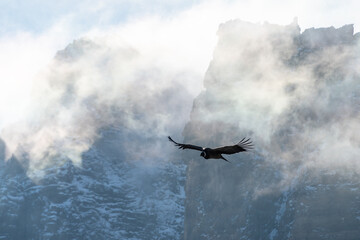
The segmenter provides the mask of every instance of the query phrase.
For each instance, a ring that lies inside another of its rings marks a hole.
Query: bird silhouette
[[[229,146],[225,146],[214,148],[205,148],[203,147],[190,144],[184,144],[175,142],[169,135],[168,139],[181,149],[191,149],[201,151],[200,157],[201,156],[206,159],[221,159],[225,161],[230,162],[221,155],[224,154],[233,154],[241,152],[247,151],[253,148],[253,146],[252,142],[249,137],[248,139],[244,138],[238,143],[234,145]]]

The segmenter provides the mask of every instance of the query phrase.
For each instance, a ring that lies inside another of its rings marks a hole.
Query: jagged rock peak
[[[301,35],[301,40],[302,44],[310,48],[318,48],[335,45],[342,44],[349,44],[354,43],[355,39],[354,34],[354,29],[353,24],[349,24],[343,26],[339,28],[334,28],[333,26],[326,28],[310,28],[305,30]]]
[[[82,56],[85,52],[89,51],[90,49],[99,48],[99,46],[92,41],[84,38],[80,39],[75,40],[64,49],[57,52],[55,58],[55,59],[69,61],[73,61],[77,59]]]
[[[354,28],[353,24],[348,24],[343,26],[339,28],[332,27],[316,28],[312,28],[306,29],[302,34],[300,28],[298,24],[298,19],[296,16],[293,20],[293,22],[288,25],[283,25],[271,24],[265,21],[263,24],[257,23],[252,23],[240,20],[231,20],[222,24],[220,24],[218,32],[219,36],[227,35],[237,33],[237,35],[242,34],[249,33],[253,34],[255,32],[262,31],[266,31],[272,33],[284,34],[283,33],[289,34],[289,33],[296,37],[299,37],[300,42],[303,47],[313,49],[342,44],[350,44],[355,43],[358,37],[358,33],[354,35]]]
[[[249,31],[254,31],[262,29],[269,29],[274,31],[275,30],[283,29],[291,31],[297,33],[295,34],[300,34],[300,28],[298,24],[298,20],[296,16],[293,20],[293,22],[288,25],[282,26],[284,25],[272,24],[266,21],[263,24],[259,23],[253,23],[245,21],[238,19],[228,21],[219,25],[218,35],[221,35],[228,32],[230,29],[233,31],[239,30],[240,32]]]

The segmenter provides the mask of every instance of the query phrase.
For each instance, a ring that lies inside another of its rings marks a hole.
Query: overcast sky
[[[143,0],[106,0],[102,1],[86,0],[73,1],[69,0],[54,1],[40,0],[31,1],[23,0],[2,0],[0,3],[0,31],[1,35],[5,35],[19,31],[29,31],[35,33],[40,33],[45,31],[57,23],[66,19],[71,22],[71,27],[80,32],[89,30],[94,27],[105,27],[130,21],[135,18],[140,18],[146,15],[157,15],[165,17],[176,17],[178,13],[200,5],[204,7],[210,7],[211,5],[219,11],[219,15],[227,16],[230,18],[239,18],[250,21],[269,21],[275,23],[284,24],[290,21],[295,16],[299,17],[299,24],[306,28],[312,26],[316,27],[333,25],[338,26],[349,23],[359,24],[360,18],[356,12],[360,4],[354,0],[334,0],[296,1],[292,0],[288,1],[273,0],[269,1],[259,0],[218,1],[190,0],[174,0],[170,1],[158,0],[149,1]],[[209,18],[217,17],[210,14]]]
[[[331,26],[340,27],[345,24],[355,24],[355,31],[360,27],[360,16],[358,12],[360,4],[354,0],[287,1],[273,0],[269,1],[257,0],[222,1],[218,0],[175,0],[171,1],[157,0],[152,1],[140,0],[106,0],[102,1],[82,0],[77,1],[65,0],[58,1],[36,0],[32,1],[22,0],[0,0],[0,7],[0,112],[1,116],[8,115],[7,120],[0,120],[0,130],[5,121],[12,121],[20,116],[25,108],[26,96],[30,94],[29,90],[32,85],[32,78],[51,61],[58,50],[63,49],[75,39],[92,36],[107,34],[114,32],[121,35],[126,42],[136,47],[150,49],[152,44],[167,45],[162,54],[170,53],[175,56],[188,54],[193,70],[203,75],[212,56],[212,52],[217,40],[216,32],[220,23],[233,19],[240,19],[256,23],[267,22],[286,25],[292,22],[294,17],[298,17],[298,22],[302,30],[311,27],[326,27]]]
[[[32,112],[38,112],[34,105],[29,105],[33,97],[35,79],[41,79],[44,71],[51,69],[51,63],[57,51],[62,50],[75,39],[83,38],[94,39],[98,42],[115,50],[125,46],[133,48],[141,55],[141,62],[160,70],[162,74],[149,80],[152,89],[158,90],[160,75],[164,80],[161,84],[172,89],[172,84],[179,84],[184,91],[187,105],[182,111],[181,121],[173,128],[180,130],[187,120],[193,98],[197,96],[203,88],[202,82],[217,42],[217,30],[220,24],[233,19],[239,19],[255,23],[267,22],[277,24],[288,25],[297,17],[301,30],[312,27],[340,27],[346,24],[355,24],[355,32],[360,26],[359,4],[354,0],[287,1],[274,0],[270,1],[260,0],[225,1],[213,0],[175,0],[171,1],[157,0],[153,1],[141,0],[109,0],[99,1],[81,0],[77,1],[65,0],[59,1],[37,0],[32,1],[20,0],[0,0],[0,138],[4,129],[14,129],[13,124],[29,121]],[[86,73],[91,73],[94,68],[91,64],[84,64],[81,69]],[[118,64],[113,69],[118,71]],[[97,82],[102,82],[101,75]],[[62,136],[55,136],[56,140]]]

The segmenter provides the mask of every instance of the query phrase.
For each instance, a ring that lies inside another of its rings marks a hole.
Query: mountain
[[[360,165],[358,160],[360,139],[356,131],[360,129],[359,58],[359,34],[354,34],[353,26],[301,30],[296,21],[287,26],[268,24],[254,24],[238,20],[222,23],[218,31],[218,42],[204,79],[204,90],[195,98],[182,81],[194,76],[185,70],[162,68],[160,62],[125,44],[108,39],[76,40],[57,53],[53,61],[34,81],[33,99],[29,106],[32,111],[26,122],[15,123],[1,132],[0,149],[0,239],[285,239],[358,239],[360,218]],[[183,130],[184,142],[212,147],[236,143],[244,137],[251,137],[255,146],[254,151],[227,156],[230,162],[202,159],[197,151],[179,151],[167,139],[168,135],[179,136]]]
[[[168,143],[164,129],[173,107],[182,115],[188,114],[187,104],[191,107],[192,99],[175,83],[170,86],[164,84],[155,90],[151,90],[153,78],[161,82],[160,71],[153,66],[144,65],[137,52],[129,47],[112,48],[100,42],[81,39],[73,42],[63,50],[58,52],[54,60],[35,82],[33,101],[30,106],[35,113],[28,122],[16,124],[3,131],[4,141],[0,141],[0,239],[172,239],[182,239],[183,233],[185,164],[178,158],[171,157],[171,148],[161,149],[163,145]],[[167,129],[183,129],[182,117],[178,117],[166,125]],[[166,103],[163,99],[176,94],[176,96]],[[180,97],[190,99],[179,102]],[[5,153],[13,149],[12,155]]]
[[[48,169],[45,177],[39,182],[35,183],[27,175],[22,165],[14,158],[2,163],[1,170],[1,192],[0,211],[1,215],[0,232],[0,239],[145,239],[149,238],[164,239],[180,239],[183,231],[184,197],[184,165],[175,163],[165,163],[161,166],[149,167],[140,162],[134,163],[125,161],[124,153],[118,143],[124,141],[124,134],[115,129],[108,129],[103,132],[103,137],[82,155],[83,161],[81,168],[74,166],[70,160],[61,166]]]
[[[228,158],[233,164],[220,161],[206,161],[190,151],[183,158],[188,164],[186,178],[185,239],[358,239],[360,219],[359,201],[360,197],[359,152],[358,122],[360,110],[359,72],[356,66],[359,60],[358,34],[354,35],[353,25],[347,25],[337,29],[333,27],[301,31],[296,21],[288,26],[281,26],[269,24],[255,24],[234,20],[221,25],[218,32],[219,40],[204,80],[205,90],[195,99],[190,121],[184,129],[185,142],[211,147],[233,144],[245,137],[251,137],[257,149],[249,153],[233,155]]]

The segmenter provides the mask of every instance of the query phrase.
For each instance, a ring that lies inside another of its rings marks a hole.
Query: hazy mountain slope
[[[255,151],[227,157],[233,164],[214,160],[206,161],[193,152],[188,152],[184,158],[188,162],[186,186],[185,239],[358,239],[360,219],[359,137],[356,133],[359,129],[360,100],[359,75],[357,65],[359,61],[359,51],[357,35],[353,36],[353,25],[347,25],[341,28],[307,29],[302,34],[296,22],[286,26],[252,24],[235,20],[221,25],[218,32],[219,40],[204,80],[206,90],[195,99],[190,121],[184,129],[185,142],[214,147],[220,145],[233,144],[246,136],[252,138],[256,147]]]
[[[53,61],[34,83],[34,100],[30,105],[34,113],[30,121],[16,124],[3,131],[6,142],[1,142],[0,163],[0,239],[181,239],[183,235],[185,164],[178,158],[170,158],[173,149],[170,144],[163,150],[163,145],[168,143],[166,134],[179,132],[184,125],[182,119],[187,119],[192,100],[187,93],[176,81],[154,88],[155,84],[173,79],[173,75],[150,64],[146,64],[135,50],[124,45],[118,48],[100,41],[78,40],[59,52]],[[5,143],[13,155],[9,160],[5,161]],[[178,114],[186,116],[172,119],[172,115],[174,106]],[[172,99],[163,101],[173,95]]]
[[[358,239],[360,218],[360,188],[359,135],[360,88],[358,36],[350,25],[339,28],[309,29],[301,33],[296,22],[288,26],[250,24],[240,21],[230,21],[220,26],[218,43],[204,80],[205,90],[194,101],[189,123],[185,126],[193,99],[186,83],[194,76],[183,69],[162,69],[156,60],[145,57],[135,49],[121,43],[98,40],[76,40],[57,54],[54,60],[34,83],[33,100],[29,105],[33,113],[28,120],[3,129],[0,150],[0,239],[300,239]],[[166,139],[167,135],[179,136],[184,125],[184,141],[210,147],[235,143],[245,136],[253,138],[256,148],[253,152],[228,156],[232,164],[217,160],[205,161],[196,150],[180,152]]]
[[[118,147],[118,142],[124,140],[122,135],[119,131],[107,130],[102,137],[90,150],[83,154],[83,164],[81,168],[75,167],[69,162],[60,167],[55,167],[47,172],[46,177],[36,184],[31,181],[27,176],[21,165],[14,158],[2,164],[1,175],[1,201],[0,208],[1,216],[0,239],[6,239],[147,239],[148,237],[156,239],[181,238],[183,226],[184,176],[184,166],[171,163],[166,163],[161,166],[144,166],[142,162],[134,163],[125,161],[124,151]]]

